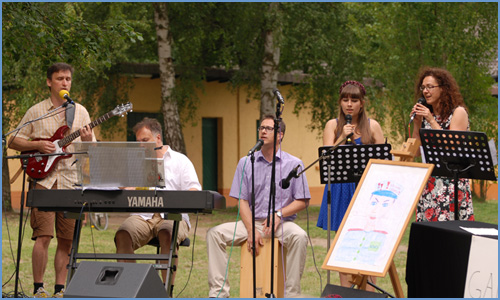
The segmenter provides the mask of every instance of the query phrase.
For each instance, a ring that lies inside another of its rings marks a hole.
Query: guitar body
[[[72,156],[71,154],[67,155],[45,156],[40,157],[36,157],[28,158],[28,162],[26,171],[27,175],[34,179],[42,179],[48,176],[48,174],[52,171],[56,164],[60,159],[66,159]],[[61,153],[65,152],[66,146],[60,148],[57,142],[63,138],[65,134],[69,127],[65,125],[60,127],[52,137],[48,139],[33,139],[33,141],[46,140],[55,144],[56,150],[54,153]],[[32,151],[27,151],[21,152],[22,155],[35,154],[42,154],[38,151],[34,150]]]
[[[27,175],[34,179],[42,179],[48,176],[48,174],[52,171],[56,164],[61,159],[66,159],[72,156],[71,154],[61,154],[63,155],[46,156],[32,157],[28,158],[27,168],[26,171]],[[69,127],[65,125],[60,127],[50,139],[33,139],[33,141],[45,140],[53,143],[56,148],[55,153],[65,153],[66,148],[72,141],[80,136],[80,130],[75,131],[67,136],[64,136],[69,129]],[[114,116],[122,116],[132,110],[132,103],[128,103],[119,105],[114,109],[88,125],[91,129],[105,121]],[[32,155],[36,156],[38,154],[42,154],[38,151],[34,150],[35,151],[25,151],[20,154]]]

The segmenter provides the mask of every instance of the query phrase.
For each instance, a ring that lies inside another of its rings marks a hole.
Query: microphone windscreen
[[[68,91],[66,90],[62,90],[59,92],[59,97],[60,95],[61,99],[64,99],[66,94],[68,97],[70,96]]]
[[[422,97],[418,99],[417,103],[424,105],[426,104],[426,99],[423,97]]]
[[[348,114],[346,115],[345,116],[346,122],[347,124],[351,124],[352,120],[352,115]]]

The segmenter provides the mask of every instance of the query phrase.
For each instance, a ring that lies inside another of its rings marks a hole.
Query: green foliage
[[[286,20],[284,34],[285,38],[282,50],[282,60],[280,64],[280,70],[287,72],[298,70],[305,74],[303,84],[295,85],[290,95],[297,99],[295,113],[299,114],[300,110],[309,109],[312,115],[311,129],[322,129],[328,120],[337,116],[338,112],[338,89],[344,80],[362,80],[362,64],[354,48],[357,41],[353,32],[348,26],[349,22],[349,7],[342,3],[308,3],[302,7],[302,3],[290,3],[285,6]]]
[[[2,27],[3,33],[2,45],[3,107],[3,127],[5,132],[17,123],[26,110],[35,103],[49,97],[46,85],[46,70],[52,63],[60,61],[69,63],[75,68],[72,97],[85,106],[91,114],[100,115],[110,110],[126,98],[126,93],[130,85],[119,82],[111,67],[124,59],[125,45],[141,40],[142,36],[123,18],[117,14],[112,17],[103,15],[103,19],[86,20],[84,11],[94,8],[103,12],[107,10],[98,7],[105,4],[87,3],[12,3],[2,3],[3,13]],[[116,118],[103,124],[106,133],[106,127],[111,128],[116,123]]]
[[[411,109],[416,100],[413,94],[416,77],[419,69],[423,66],[444,67],[452,73],[461,88],[461,92],[469,109],[472,130],[485,131],[490,136],[496,136],[496,123],[497,117],[496,100],[492,98],[489,89],[495,83],[489,72],[489,65],[496,59],[497,35],[497,3],[355,3],[349,4],[353,11],[351,28],[355,31],[359,41],[357,49],[364,63],[365,75],[382,83],[381,87],[375,87],[371,95],[375,101],[374,114],[379,121],[391,120],[391,138],[404,137]],[[359,22],[368,18],[371,22]]]

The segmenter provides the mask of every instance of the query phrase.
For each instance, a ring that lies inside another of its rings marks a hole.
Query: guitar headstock
[[[131,112],[133,107],[132,103],[129,102],[124,104],[119,105],[109,113],[112,115],[115,116],[122,116],[122,117],[129,112]]]

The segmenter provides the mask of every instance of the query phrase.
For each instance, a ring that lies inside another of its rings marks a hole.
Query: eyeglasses
[[[442,86],[441,85],[433,86],[430,85],[426,86],[420,86],[419,90],[420,89],[422,91],[424,91],[426,88],[429,92],[430,91],[435,88],[438,87]]]
[[[273,127],[269,126],[261,126],[257,129],[260,131],[265,130],[267,132],[273,131],[274,129]]]

